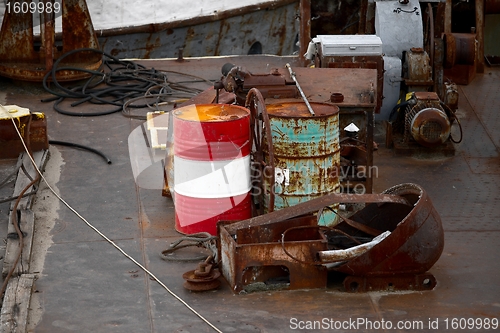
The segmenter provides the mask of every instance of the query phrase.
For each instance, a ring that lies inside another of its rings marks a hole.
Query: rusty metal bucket
[[[378,204],[374,203],[368,205],[351,217],[351,219],[378,230],[388,230],[392,233],[381,242],[365,253],[333,269],[350,275],[343,283],[348,291],[362,291],[386,289],[404,289],[423,290],[435,288],[436,280],[432,275],[426,272],[437,262],[444,248],[444,234],[440,217],[424,189],[415,184],[401,184],[388,189],[382,193],[400,196],[407,199],[412,206],[393,203]],[[353,235],[360,235],[364,233],[342,222],[336,227]]]

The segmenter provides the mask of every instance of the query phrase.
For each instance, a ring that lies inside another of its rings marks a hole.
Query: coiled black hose
[[[43,78],[43,88],[55,96],[41,101],[48,102],[55,101],[54,108],[57,112],[66,115],[84,117],[108,115],[117,112],[123,111],[124,116],[135,118],[145,119],[145,116],[131,116],[128,108],[146,108],[158,110],[161,104],[170,104],[171,100],[188,99],[203,91],[186,86],[179,82],[171,82],[166,73],[172,73],[185,76],[195,80],[190,82],[206,82],[211,85],[210,81],[192,75],[169,71],[161,71],[153,68],[149,69],[132,61],[121,60],[103,51],[90,48],[83,48],[68,52],[56,60],[51,70]],[[79,52],[91,52],[101,54],[103,58],[101,68],[96,70],[67,66],[60,66],[66,58]],[[70,88],[59,84],[56,73],[63,70],[87,73],[90,77],[81,85]],[[110,109],[105,111],[81,112],[70,111],[62,108],[61,103],[67,98],[76,99],[70,106],[75,107],[85,103],[90,103],[98,105],[111,105]],[[145,96],[151,101],[151,97],[155,98],[155,103],[135,103]],[[49,81],[53,84],[54,88],[49,87]],[[132,99],[134,103],[129,103]]]

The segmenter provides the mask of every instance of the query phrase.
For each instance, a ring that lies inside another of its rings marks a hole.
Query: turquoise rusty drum
[[[264,183],[267,194],[274,186],[275,199],[274,209],[277,210],[288,207],[334,192],[340,192],[339,172],[340,168],[339,121],[339,108],[334,105],[319,103],[310,103],[315,115],[311,115],[305,103],[293,102],[292,103],[272,104],[266,106],[271,128],[272,146],[274,150],[275,184]],[[320,220],[320,225],[335,225],[338,221],[337,214],[329,210],[325,210]],[[264,157],[268,162],[269,156],[265,144],[263,144]],[[330,207],[337,211],[338,205]]]

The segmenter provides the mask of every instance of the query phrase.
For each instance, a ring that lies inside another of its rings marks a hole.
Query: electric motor
[[[446,142],[450,136],[451,124],[448,116],[442,107],[441,102],[438,96],[435,92],[415,92],[407,95],[407,103],[404,120],[405,124],[404,141],[407,142],[412,139],[423,146],[431,148],[438,146]]]

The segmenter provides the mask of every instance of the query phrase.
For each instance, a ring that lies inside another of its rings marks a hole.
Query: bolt
[[[184,61],[183,56],[183,48],[179,48],[178,51],[178,57],[176,61],[181,62],[183,62]]]

